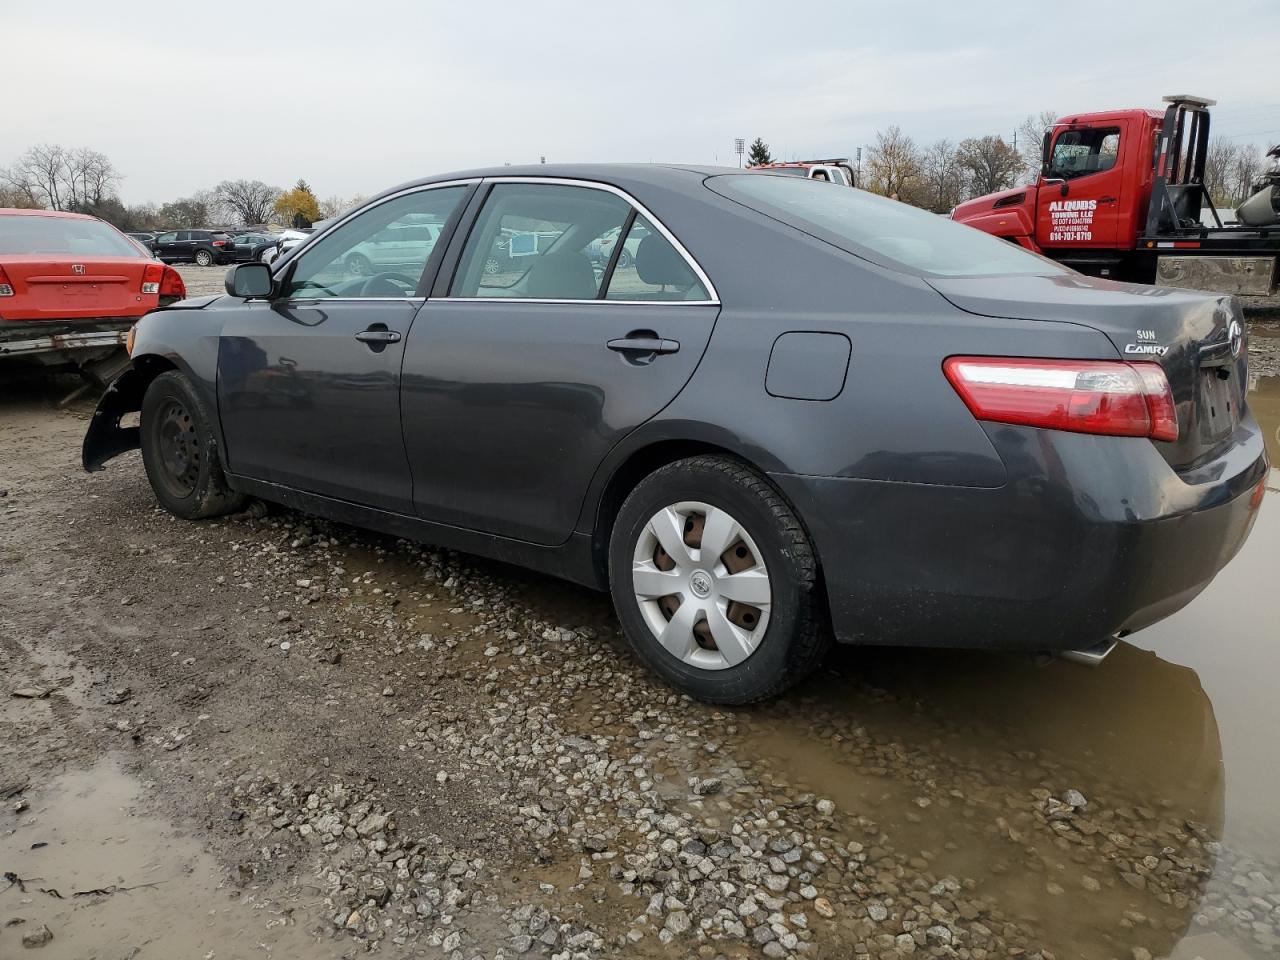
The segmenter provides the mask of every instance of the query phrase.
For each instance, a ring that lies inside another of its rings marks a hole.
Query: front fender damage
[[[139,371],[131,367],[124,371],[107,387],[95,410],[82,444],[82,466],[88,472],[100,471],[106,462],[120,454],[140,447],[140,427],[121,427],[121,419],[128,413],[140,411],[147,382]]]

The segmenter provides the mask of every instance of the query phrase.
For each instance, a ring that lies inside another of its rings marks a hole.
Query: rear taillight
[[[14,296],[14,290],[3,268],[4,267],[0,267],[0,297],[9,297]]]
[[[1178,426],[1172,393],[1162,367],[1152,362],[1049,360],[982,357],[951,357],[944,362],[944,373],[975,417],[981,420],[1092,434],[1145,437],[1165,441],[1177,440]]]
[[[164,264],[159,289],[159,296],[163,299],[170,298],[174,300],[186,299],[187,293],[184,281],[176,269]]]
[[[211,245],[215,247],[220,247],[224,246],[226,241],[222,240],[212,240]]]
[[[159,292],[165,269],[165,265],[157,262],[147,264],[144,269],[141,292],[145,295],[155,295]]]

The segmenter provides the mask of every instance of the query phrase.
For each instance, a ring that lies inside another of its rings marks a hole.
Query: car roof
[[[0,208],[0,215],[39,216],[72,219],[95,220],[100,219],[90,215],[65,211],[57,211],[42,209],[16,208]]]
[[[383,192],[379,196],[417,187],[450,180],[514,177],[599,181],[625,188],[629,184],[646,184],[661,183],[665,185],[691,187],[706,177],[743,172],[740,168],[674,163],[593,163],[567,164],[534,164],[477,168],[438,174],[409,181]]]

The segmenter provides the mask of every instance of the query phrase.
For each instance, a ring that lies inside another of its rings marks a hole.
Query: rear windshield
[[[1053,275],[1066,273],[1064,268],[1015,245],[941,216],[857,189],[833,190],[821,182],[784,176],[732,174],[713,177],[707,182],[711,189],[750,208],[792,226],[872,262],[917,275],[951,277],[1022,274],[1027,275]]]
[[[108,225],[97,220],[29,215],[0,216],[0,254],[56,254],[142,257],[146,256],[136,244]]]

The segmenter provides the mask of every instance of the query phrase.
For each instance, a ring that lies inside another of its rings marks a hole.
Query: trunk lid
[[[929,283],[952,304],[969,313],[993,317],[1074,323],[1094,328],[1109,339],[1121,360],[1159,362],[1170,384],[1178,414],[1179,434],[1177,441],[1154,443],[1164,457],[1178,471],[1190,470],[1213,458],[1231,437],[1244,414],[1247,385],[1247,332],[1240,304],[1232,297],[1168,288],[1140,286],[1073,274],[1046,276],[1010,276],[997,278],[929,279]]]
[[[0,300],[0,317],[7,321],[28,321],[139,317],[158,304],[157,296],[142,294],[143,273],[147,265],[157,262],[143,257],[91,255],[69,257],[65,255],[33,254],[2,254],[0,264],[14,289],[14,295]]]

